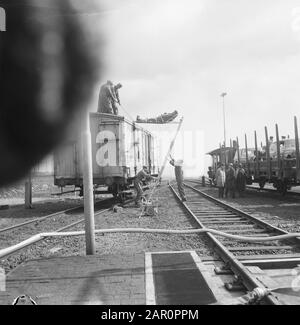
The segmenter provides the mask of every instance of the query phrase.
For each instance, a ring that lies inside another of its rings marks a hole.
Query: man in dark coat
[[[229,192],[229,194],[231,193],[232,198],[235,198],[235,186],[236,184],[235,171],[232,163],[230,163],[226,171],[226,175],[225,190],[225,197],[227,198]]]
[[[210,184],[212,187],[214,180],[215,176],[213,171],[211,166],[210,168],[209,166],[208,170],[207,174],[208,174]]]
[[[243,197],[245,192],[246,184],[246,174],[244,169],[243,169],[241,164],[239,164],[237,176],[236,183],[236,187],[240,197]]]

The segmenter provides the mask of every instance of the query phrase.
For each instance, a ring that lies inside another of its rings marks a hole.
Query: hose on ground
[[[300,238],[300,233],[292,233],[281,235],[266,237],[251,237],[234,235],[226,233],[216,230],[207,228],[197,229],[169,230],[171,229],[156,229],[134,228],[116,228],[114,229],[99,229],[95,230],[95,234],[122,233],[142,233],[161,234],[184,235],[200,234],[209,233],[214,235],[232,239],[234,240],[246,242],[267,242],[297,238]],[[41,233],[29,238],[28,239],[17,244],[4,249],[0,250],[0,258],[4,258],[3,257],[13,253],[18,250],[26,247],[40,240],[45,238],[56,237],[63,237],[80,236],[85,235],[85,231],[75,231],[73,232],[57,232]]]

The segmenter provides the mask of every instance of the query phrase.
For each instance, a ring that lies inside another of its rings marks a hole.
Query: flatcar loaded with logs
[[[266,183],[271,183],[280,193],[284,194],[294,186],[300,186],[300,165],[299,142],[299,135],[298,130],[297,119],[295,116],[294,121],[294,129],[295,135],[294,139],[283,137],[280,140],[278,126],[276,123],[276,142],[272,136],[269,139],[267,126],[265,129],[265,145],[258,146],[258,143],[256,131],[254,132],[255,148],[249,148],[247,142],[247,135],[245,135],[245,148],[240,148],[239,143],[239,139],[232,141],[230,147],[221,146],[217,149],[208,153],[212,158],[212,166],[214,173],[219,163],[221,162],[226,164],[231,163],[241,163],[246,172],[247,178],[247,184],[258,183],[260,188],[264,188]]]

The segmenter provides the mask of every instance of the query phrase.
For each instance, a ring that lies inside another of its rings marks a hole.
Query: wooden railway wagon
[[[276,125],[276,141],[273,143],[273,137],[269,138],[267,129],[265,126],[265,134],[266,140],[265,145],[258,149],[256,132],[254,133],[255,141],[255,148],[248,148],[247,141],[247,137],[245,134],[245,148],[241,149],[239,146],[239,139],[234,140],[231,146],[226,148],[222,147],[207,154],[212,156],[213,163],[212,165],[214,173],[219,162],[228,163],[233,163],[237,162],[242,164],[246,172],[248,184],[257,183],[262,189],[266,183],[272,183],[275,188],[280,192],[284,194],[291,187],[300,185],[300,166],[299,137],[296,116],[294,119],[295,139],[286,139],[284,138],[280,140],[279,135],[278,125]]]
[[[98,113],[90,113],[90,124],[92,143],[93,183],[97,186],[107,186],[108,192],[116,196],[129,188],[135,175],[143,166],[147,166],[153,175],[157,172],[156,158],[154,151],[155,140],[152,134],[121,116]],[[61,187],[68,185],[73,185],[82,189],[83,185],[82,167],[83,165],[81,132],[76,131],[71,133],[66,141],[54,155],[54,184]]]

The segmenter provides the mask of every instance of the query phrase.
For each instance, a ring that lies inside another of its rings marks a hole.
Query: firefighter
[[[119,89],[122,88],[122,84],[120,83],[116,84],[118,85],[112,86],[112,92],[114,97],[114,101],[112,103],[113,113],[116,115],[118,115],[118,108],[116,104],[119,103],[117,104],[121,105],[120,100],[119,93]]]
[[[139,172],[137,174],[134,179],[134,187],[137,193],[136,195],[135,202],[136,207],[140,207],[140,202],[143,195],[143,191],[142,184],[143,180],[152,180],[157,179],[149,174],[151,173],[148,173],[148,169],[147,166],[143,166],[143,169]]]
[[[179,160],[175,161],[171,156],[170,164],[175,168],[175,175],[178,189],[182,202],[188,201],[187,200],[185,194],[185,192],[183,186],[183,172],[182,168],[183,164],[183,160]]]
[[[98,113],[114,114],[114,110],[113,106],[117,101],[112,90],[113,84],[109,79],[106,84],[102,85],[100,89],[98,105]]]

